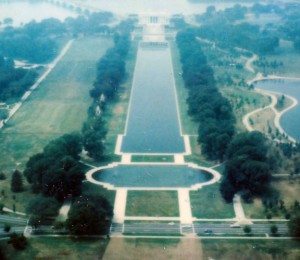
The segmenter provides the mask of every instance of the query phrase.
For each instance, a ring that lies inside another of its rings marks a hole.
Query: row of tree
[[[38,23],[34,21],[24,25],[23,27],[14,28],[11,26],[7,26],[0,34],[0,53],[6,57],[10,57],[12,59],[26,60],[32,63],[45,63],[51,61],[57,54],[58,50],[57,37],[64,35],[71,35],[76,36],[80,34],[111,33],[114,29],[107,26],[112,20],[113,16],[111,13],[105,12],[100,12],[98,13],[94,13],[87,16],[80,16],[76,18],[72,18],[70,17],[66,18],[64,22],[54,18],[48,18]]]
[[[83,124],[82,132],[84,148],[90,157],[96,160],[99,160],[103,158],[105,149],[104,142],[107,132],[103,118],[103,112],[105,111],[106,103],[115,99],[121,84],[125,77],[125,60],[130,47],[130,38],[127,30],[131,30],[133,28],[132,21],[125,21],[118,26],[119,32],[114,35],[114,47],[110,48],[106,53],[99,61],[97,65],[97,74],[93,89],[90,92],[91,97],[93,98],[93,102],[89,109],[88,116],[88,120]]]
[[[201,145],[202,151],[209,159],[218,160],[223,160],[228,143],[231,139],[234,133],[234,125],[235,121],[230,104],[220,93],[217,88],[212,68],[207,63],[206,58],[201,49],[200,45],[195,36],[194,30],[188,30],[188,29],[178,33],[176,39],[177,44],[180,52],[180,58],[182,65],[183,77],[185,84],[189,91],[189,95],[187,100],[189,107],[189,112],[198,123],[199,121],[198,141]]]
[[[50,142],[44,149],[42,153],[39,153],[31,157],[27,163],[24,171],[24,175],[29,183],[32,185],[32,191],[35,193],[41,193],[46,196],[54,197],[61,202],[66,197],[70,195],[73,196],[77,196],[81,194],[81,183],[84,178],[84,173],[80,164],[79,163],[79,155],[83,149],[82,139],[80,135],[76,133],[71,134],[67,134]]]
[[[0,55],[0,87],[1,85],[0,92],[0,102],[6,102],[11,99],[16,99],[21,97],[28,89],[34,82],[38,74],[33,70],[28,70],[14,67],[14,63],[11,59],[6,59]]]

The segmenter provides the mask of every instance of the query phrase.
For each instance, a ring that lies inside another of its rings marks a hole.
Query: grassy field
[[[233,87],[229,88],[222,88],[221,91],[224,96],[229,100],[232,106],[234,114],[236,118],[236,127],[238,131],[244,131],[245,127],[242,122],[243,117],[248,113],[256,109],[267,106],[271,102],[268,97],[249,90],[246,88],[236,87]]]
[[[284,179],[276,179],[271,182],[273,188],[279,192],[279,199],[284,201],[284,205],[288,211],[293,207],[295,201],[297,200],[299,201],[300,194],[299,185],[299,179],[292,180]],[[246,216],[252,218],[266,218],[266,212],[261,199],[257,198],[255,199],[254,199],[253,203],[247,204],[249,203],[243,203],[243,206]],[[283,212],[277,208],[277,209],[271,211],[272,218],[276,218],[277,217],[281,218],[285,218],[285,216]]]
[[[7,179],[5,180],[0,181],[0,193],[1,191],[0,199],[0,203],[4,204],[4,206],[8,208],[13,210],[13,205],[15,205],[15,210],[20,212],[24,212],[26,211],[27,203],[30,199],[34,198],[36,195],[31,192],[31,188],[29,184],[24,182],[24,191],[22,192],[16,193],[12,193],[10,187],[11,189],[11,185],[10,180]],[[4,195],[2,195],[2,192],[4,192]],[[26,200],[23,199],[26,198]]]
[[[300,77],[299,66],[300,68],[300,53],[295,51],[294,47],[292,42],[283,40],[280,40],[280,44],[279,48],[276,49],[274,54],[270,54],[265,56],[267,61],[271,62],[275,60],[278,62],[283,62],[283,66],[275,69],[269,68],[266,69],[266,74],[274,74],[282,76],[295,77]],[[262,67],[257,69],[262,70]]]
[[[131,159],[132,162],[174,162],[174,156],[154,156],[156,155],[151,156],[137,155],[133,155]]]
[[[190,198],[192,209],[192,213],[194,217],[199,218],[216,218],[214,219],[221,218],[231,218],[235,217],[232,203],[229,204],[225,202],[221,196],[219,189],[219,184],[213,184],[215,185],[206,186],[199,190],[190,192]]]
[[[275,116],[274,111],[270,108],[268,108],[264,110],[257,113],[250,117],[250,121],[254,123],[253,124],[252,127],[256,130],[257,130],[266,134],[276,134],[276,128],[274,122]]]
[[[107,127],[108,131],[106,139],[106,154],[109,156],[113,156],[115,149],[118,134],[123,134],[125,131],[125,127],[127,116],[131,90],[134,71],[136,60],[138,43],[133,40],[132,45],[127,58],[126,65],[126,70],[127,76],[120,88],[119,95],[116,100],[107,104],[107,109],[105,115],[104,113],[104,118],[107,122]],[[118,159],[115,156],[114,159]]]
[[[179,216],[178,201],[178,195],[176,191],[128,191],[127,199],[126,216],[153,216],[170,217],[174,217]]]
[[[115,190],[110,190],[106,189],[101,186],[88,182],[84,182],[82,185],[83,194],[87,195],[91,195],[102,196],[106,198],[110,202],[113,207],[114,205],[114,204],[116,192]]]
[[[186,100],[188,96],[188,90],[189,89],[185,88],[184,82],[182,76],[182,71],[180,61],[180,56],[175,42],[174,41],[170,41],[170,46],[173,66],[176,89],[178,100],[178,101],[181,123],[183,134],[190,135],[196,135],[198,132],[198,124],[194,122],[190,116],[188,114],[188,105],[186,101]]]
[[[203,255],[203,259],[207,260],[210,259],[235,260],[235,259],[242,260],[248,260],[252,259],[259,260],[279,260],[283,259],[290,260],[295,260],[300,258],[300,241],[286,240],[237,240],[217,240],[201,240]]]
[[[29,244],[25,250],[14,250],[11,245],[7,245],[7,241],[1,241],[1,247],[3,248],[6,255],[7,259],[21,260],[26,259],[75,259],[82,259],[87,260],[102,259],[104,253],[107,246],[109,240],[105,239],[72,239],[55,237],[53,238],[32,238],[28,240]]]
[[[52,139],[62,135],[74,131],[80,131],[83,123],[87,116],[87,110],[91,102],[89,95],[89,90],[95,78],[96,68],[96,63],[101,56],[111,44],[111,40],[104,38],[82,38],[75,41],[67,53],[48,76],[34,92],[15,115],[8,123],[1,133],[0,140],[2,147],[0,154],[0,167],[9,172],[16,167],[22,168],[30,156],[38,152]]]
[[[189,239],[187,238],[183,239],[171,238],[167,239],[135,238],[112,238],[110,242],[104,255],[103,259],[107,260],[116,259],[131,260],[135,260],[142,259],[147,260],[158,259],[156,260],[165,259],[202,259],[202,250],[201,245],[197,239]]]

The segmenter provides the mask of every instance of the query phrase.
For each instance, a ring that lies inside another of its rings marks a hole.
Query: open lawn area
[[[296,200],[300,201],[299,200],[300,196],[299,183],[300,179],[289,180],[286,178],[284,179],[274,179],[271,184],[274,189],[279,192],[279,200],[285,201],[284,202],[285,207],[290,213]],[[266,211],[264,207],[260,198],[256,198],[252,203],[243,203],[243,206],[246,216],[252,218],[261,218],[266,219]],[[285,218],[285,213],[277,207],[273,207],[273,209],[268,211],[272,216],[272,218]]]
[[[12,246],[8,245],[6,241],[1,241],[1,247],[6,255],[7,259],[21,260],[26,259],[70,259],[74,260],[81,259],[87,260],[102,259],[104,253],[109,240],[105,239],[72,239],[66,238],[54,237],[52,238],[31,238],[28,240],[29,244],[25,250],[14,250]]]
[[[188,97],[188,89],[185,87],[184,82],[182,76],[182,72],[179,52],[175,42],[174,41],[170,41],[170,47],[172,58],[173,68],[174,72],[174,76],[176,87],[177,96],[179,108],[181,123],[183,134],[190,135],[194,135],[198,134],[198,124],[194,122],[190,116],[188,114],[188,103],[185,101]]]
[[[178,195],[176,191],[128,191],[127,199],[126,216],[148,216],[171,217],[175,217],[179,216],[178,201]]]
[[[250,117],[250,122],[252,122],[252,126],[254,129],[264,133],[267,135],[270,134],[275,136],[276,132],[276,128],[274,122],[275,116],[274,111],[270,108],[268,108],[261,111],[258,113],[256,113]]]
[[[201,240],[203,255],[203,259],[207,260],[210,259],[234,260],[238,259],[239,260],[279,260],[283,259],[288,260],[296,260],[300,258],[300,241],[288,240],[222,240]]]
[[[266,74],[275,74],[281,76],[296,77],[300,77],[299,66],[300,68],[300,53],[295,51],[294,47],[292,42],[284,40],[280,40],[280,44],[279,48],[276,49],[274,54],[270,54],[265,56],[267,61],[271,62],[275,60],[278,62],[283,62],[283,66],[281,68],[281,66],[275,69],[270,68],[266,68]],[[262,71],[263,69],[262,68],[258,68],[258,70]]]
[[[31,192],[31,185],[30,185],[26,182],[24,186],[24,190],[23,192],[13,193],[11,190],[11,183],[10,179],[5,179],[7,180],[1,180],[0,183],[0,193],[1,191],[0,199],[0,203],[1,203],[6,207],[13,210],[15,204],[15,210],[20,212],[24,212],[25,213],[27,205],[30,199],[34,198],[36,195]]]
[[[87,110],[91,102],[89,91],[96,75],[96,63],[106,50],[111,44],[111,39],[105,38],[88,37],[75,40],[66,54],[52,71],[36,90],[32,94],[29,98],[1,132],[0,136],[0,140],[2,147],[0,154],[0,169],[12,171],[11,170],[17,167],[21,169],[30,156],[40,151],[49,141],[66,133],[81,130],[82,124],[87,117]]]
[[[114,204],[116,192],[115,190],[109,190],[99,185],[97,185],[93,183],[88,182],[84,182],[82,185],[82,193],[86,195],[102,196],[106,198],[111,204],[113,207],[114,205]]]
[[[272,102],[271,101],[268,96],[262,95],[246,88],[236,87],[228,87],[224,88],[221,88],[221,93],[228,99],[232,106],[234,114],[236,118],[236,127],[238,131],[244,131],[245,127],[242,122],[243,118],[246,114],[255,110],[256,109],[264,107],[270,104]]]
[[[219,189],[219,184],[218,183],[204,187],[196,191],[190,191],[190,198],[192,210],[193,217],[200,218],[210,218],[214,219],[223,218],[233,218],[235,217],[232,203],[229,204],[225,202],[221,196]]]
[[[110,242],[104,255],[103,259],[108,260],[114,259],[131,260],[148,260],[157,259],[155,260],[164,259],[184,259],[188,260],[193,259],[202,259],[202,251],[201,244],[198,239],[190,239],[186,238],[182,239],[172,238],[167,239],[135,238],[112,238]]]

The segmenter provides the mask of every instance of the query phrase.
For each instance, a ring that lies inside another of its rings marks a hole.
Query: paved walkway
[[[116,193],[114,208],[114,215],[113,222],[116,223],[123,223],[125,219],[126,204],[127,198],[127,189],[118,189],[117,188]]]
[[[252,224],[252,221],[249,219],[247,219],[244,213],[244,211],[242,206],[241,199],[240,195],[238,195],[236,194],[233,199],[233,205],[236,217],[237,218],[235,218],[238,224]]]
[[[191,208],[189,192],[189,189],[178,189],[178,200],[179,204],[180,222],[183,224],[192,224],[193,221]]]

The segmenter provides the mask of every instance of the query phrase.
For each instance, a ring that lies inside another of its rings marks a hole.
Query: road
[[[174,235],[186,234],[190,234],[207,235],[215,235],[219,236],[228,235],[234,235],[241,236],[246,235],[242,227],[234,228],[230,227],[230,223],[217,223],[195,222],[191,225],[184,225],[179,223],[169,222],[163,223],[132,223],[118,224],[114,223],[112,224],[111,233],[114,234],[142,234],[140,235],[149,234]],[[275,224],[269,223],[257,223],[251,225],[251,234],[261,236],[259,235],[263,235],[270,234],[270,227]],[[276,223],[278,230],[277,234],[287,236],[288,234],[288,228],[286,223]]]
[[[22,225],[26,225],[28,221],[28,219],[24,218],[13,217],[6,215],[0,215],[0,223],[15,224]]]

